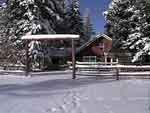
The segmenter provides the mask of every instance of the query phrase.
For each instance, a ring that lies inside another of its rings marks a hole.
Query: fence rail
[[[76,75],[93,75],[91,76],[97,75],[95,76],[100,75],[112,75],[116,76],[116,80],[119,80],[119,76],[149,76],[150,78],[150,65],[143,66],[129,65],[120,65],[116,62],[107,63],[101,62],[76,62]],[[72,68],[71,66],[70,64],[70,68]]]
[[[24,70],[25,69],[25,65],[21,65],[13,64],[4,63],[0,63],[0,67],[4,70]]]

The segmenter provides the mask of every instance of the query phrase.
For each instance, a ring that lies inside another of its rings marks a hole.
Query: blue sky
[[[102,14],[104,10],[105,11],[108,7],[108,6],[111,1],[112,0],[80,0],[80,5],[82,14],[85,12],[87,8],[89,8],[92,22],[93,24],[93,26],[96,32],[103,32],[104,30],[105,20]]]

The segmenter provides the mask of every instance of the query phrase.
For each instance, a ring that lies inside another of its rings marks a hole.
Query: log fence
[[[93,76],[108,75],[115,76],[117,81],[118,79],[119,81],[119,77],[122,76],[146,76],[150,77],[150,65],[139,66],[133,65],[119,65],[118,62],[105,63],[103,62],[78,62],[77,60],[76,65],[76,69],[75,74],[78,75],[82,75],[89,76],[87,75]],[[70,64],[70,69],[72,69],[71,62]]]

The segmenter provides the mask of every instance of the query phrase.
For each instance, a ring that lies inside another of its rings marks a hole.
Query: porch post
[[[72,79],[76,79],[76,68],[75,70],[76,66],[75,68],[76,61],[75,56],[75,46],[74,39],[72,39]]]
[[[26,70],[25,75],[28,76],[29,75],[30,67],[29,54],[29,41],[27,39],[26,44],[26,67],[25,72]]]

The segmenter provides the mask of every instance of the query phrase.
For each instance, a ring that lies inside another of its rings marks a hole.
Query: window
[[[100,49],[102,49],[103,51],[104,47],[104,43],[99,43],[99,45],[98,45]]]
[[[95,56],[83,56],[83,61],[86,62],[97,62],[97,57]]]

